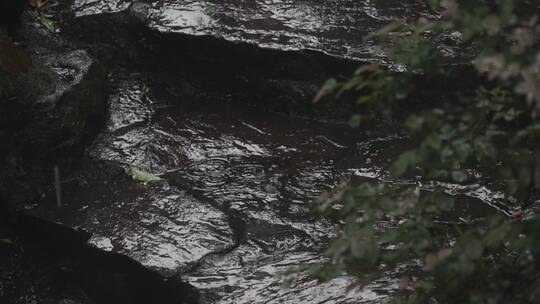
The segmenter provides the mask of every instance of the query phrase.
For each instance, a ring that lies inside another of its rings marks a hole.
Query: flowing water
[[[49,215],[65,224],[78,227],[94,233],[90,242],[103,249],[122,253],[167,276],[180,274],[205,294],[207,303],[337,303],[368,302],[388,297],[398,278],[384,278],[362,291],[346,292],[352,279],[342,278],[320,286],[310,280],[300,282],[290,289],[283,288],[278,275],[296,265],[321,261],[321,251],[333,235],[333,225],[311,215],[314,199],[323,191],[328,190],[357,172],[361,176],[378,177],[379,168],[369,163],[385,154],[365,150],[369,155],[356,148],[357,142],[368,142],[368,137],[362,132],[351,131],[347,125],[314,121],[261,112],[256,109],[210,101],[197,105],[187,101],[174,100],[174,95],[158,99],[139,76],[114,81],[108,129],[100,135],[89,152],[94,159],[123,165],[129,171],[128,164],[160,176],[163,180],[145,185],[123,178],[98,176],[95,180],[85,175],[64,182],[64,200],[66,205],[62,211]],[[371,140],[375,142],[395,144],[390,137]]]
[[[148,7],[143,10],[149,27],[165,32],[183,33],[193,35],[210,35],[228,40],[253,43],[263,47],[268,47],[283,50],[294,50],[313,49],[335,56],[384,61],[387,53],[380,45],[361,39],[380,29],[392,21],[412,21],[420,17],[427,18],[436,18],[436,14],[423,1],[413,0],[376,0],[262,0],[228,0],[224,1],[208,0],[162,0],[149,2]],[[73,5],[76,16],[85,16],[108,12],[116,12],[124,10],[135,2],[119,0],[76,0]]]
[[[404,141],[392,133],[384,135],[352,129],[343,124],[315,121],[262,112],[256,109],[209,100],[201,105],[175,99],[174,95],[158,97],[140,76],[133,76],[126,79],[115,79],[107,129],[96,140],[89,153],[95,161],[107,161],[104,166],[120,166],[129,173],[130,165],[162,177],[162,181],[141,184],[126,178],[122,173],[97,175],[95,179],[85,173],[64,182],[64,201],[68,205],[48,216],[65,224],[81,228],[94,234],[90,242],[100,248],[124,254],[168,277],[180,275],[204,293],[204,303],[382,303],[398,290],[400,276],[392,272],[360,289],[347,290],[355,279],[340,278],[321,285],[304,278],[288,288],[283,287],[279,275],[291,267],[321,261],[321,253],[333,235],[333,225],[310,214],[314,199],[322,192],[351,179],[366,181],[384,179],[387,160],[394,153],[403,149]],[[459,187],[455,185],[446,185],[448,192],[461,198],[459,208],[460,216],[482,216],[498,208],[497,195],[480,186]]]
[[[112,68],[109,117],[106,128],[97,138],[87,152],[91,160],[83,171],[63,179],[64,205],[61,210],[55,209],[53,192],[45,201],[51,202],[36,209],[37,214],[93,233],[90,243],[103,250],[124,254],[166,277],[181,276],[202,292],[202,303],[385,303],[399,290],[400,270],[382,275],[380,279],[360,288],[349,289],[356,279],[345,276],[320,285],[308,278],[300,279],[287,288],[283,286],[279,275],[295,265],[315,263],[323,259],[322,253],[335,233],[333,225],[311,213],[318,196],[343,182],[386,180],[389,159],[405,149],[407,141],[394,130],[384,127],[353,129],[340,122],[282,114],[237,101],[234,95],[193,98],[181,92],[186,88],[168,76],[142,69]],[[360,39],[392,20],[433,17],[421,1],[319,1],[311,0],[179,1],[152,1],[142,9],[149,30],[165,33],[212,36],[232,42],[240,41],[284,51],[310,49],[345,58],[385,60],[383,49]],[[479,218],[489,213],[506,211],[500,195],[478,185],[438,185],[460,199],[453,219],[464,217]],[[72,9],[76,18],[91,18],[107,13],[115,14],[139,4],[128,1],[100,0],[75,0]],[[145,184],[131,180],[130,166],[159,176],[162,180]],[[264,99],[272,103],[272,94]]]

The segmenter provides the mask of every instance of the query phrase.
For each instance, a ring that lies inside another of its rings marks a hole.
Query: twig
[[[60,175],[60,171],[58,165],[55,165],[54,168],[54,179],[56,195],[56,203],[58,208],[61,208],[62,206],[62,199],[61,188]]]

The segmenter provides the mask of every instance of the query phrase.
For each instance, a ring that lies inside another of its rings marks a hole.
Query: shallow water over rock
[[[327,220],[313,216],[314,199],[343,182],[358,183],[377,180],[402,183],[421,181],[391,181],[386,170],[390,159],[406,148],[406,139],[387,126],[372,126],[362,129],[352,129],[338,119],[324,120],[325,115],[307,115],[301,119],[291,108],[313,108],[311,98],[328,75],[342,75],[354,68],[358,62],[342,58],[383,60],[385,51],[361,39],[392,20],[432,16],[419,1],[317,1],[313,0],[193,1],[148,1],[74,0],[71,9],[76,18],[63,29],[72,40],[89,48],[91,54],[108,63],[110,85],[108,123],[87,151],[88,158],[80,170],[62,177],[62,207],[52,188],[44,190],[45,198],[30,211],[47,219],[92,233],[92,254],[122,259],[132,268],[157,271],[157,282],[183,277],[202,293],[201,303],[386,303],[399,290],[400,268],[361,288],[349,289],[356,279],[348,277],[336,279],[322,285],[303,277],[284,289],[279,275],[293,266],[319,262],[324,258],[322,253],[334,235],[335,228]],[[494,212],[506,212],[504,198],[479,185],[427,184],[423,185],[426,192],[440,186],[459,199],[455,213],[442,220],[477,219]],[[157,175],[160,181],[142,183],[132,180],[132,167]],[[87,262],[88,281],[95,281],[110,266],[103,266],[96,275]],[[113,280],[118,271],[111,267]],[[303,52],[307,48],[319,52]]]
[[[360,289],[347,290],[355,279],[343,277],[321,285],[309,279],[300,279],[288,288],[283,288],[280,274],[295,265],[321,262],[323,250],[334,235],[333,225],[311,214],[314,199],[322,192],[352,178],[360,181],[385,179],[387,158],[403,149],[404,141],[388,130],[378,132],[349,129],[348,125],[289,117],[211,99],[198,103],[180,98],[170,93],[172,89],[142,74],[120,74],[112,77],[109,120],[106,131],[100,134],[88,152],[98,165],[90,164],[88,171],[69,178],[64,183],[64,205],[60,210],[42,205],[35,212],[49,218],[93,233],[90,243],[103,250],[121,253],[168,277],[182,276],[201,292],[205,303],[385,303],[399,288],[399,273],[390,273]],[[477,217],[493,212],[498,207],[494,193],[482,193],[481,187],[462,187],[455,185],[438,185],[447,188],[450,195],[458,195],[458,215],[450,217],[454,221],[465,213]],[[131,180],[129,165],[162,177],[161,181],[142,184]],[[54,203],[54,196],[51,192],[48,202]]]
[[[254,0],[250,1],[232,0],[228,1],[200,0],[163,0],[151,2],[147,7],[138,9],[146,16],[149,27],[165,32],[172,32],[196,35],[208,35],[223,38],[227,40],[252,43],[260,46],[285,50],[298,50],[311,49],[337,56],[358,59],[385,59],[385,52],[381,47],[362,39],[392,21],[399,20],[405,21],[414,20],[419,17],[434,18],[434,13],[429,10],[424,1],[413,0],[381,1],[333,0],[329,1],[313,0]],[[141,5],[136,1],[86,0],[76,0],[72,6],[76,16],[85,16],[107,12],[118,12],[126,9],[131,5]]]
[[[205,105],[195,105],[180,101],[156,99],[150,87],[137,78],[117,80],[111,99],[110,116],[107,130],[101,135],[88,153],[98,161],[112,161],[125,167],[132,165],[161,176],[164,180],[143,186],[123,177],[110,176],[91,178],[85,172],[65,184],[65,205],[60,211],[42,211],[45,216],[94,233],[91,243],[103,249],[123,253],[144,265],[170,276],[181,274],[206,293],[206,299],[216,301],[225,296],[224,303],[234,302],[257,303],[265,299],[264,295],[254,297],[253,292],[268,284],[277,290],[281,285],[278,274],[299,261],[312,261],[320,258],[320,250],[333,234],[333,226],[311,216],[312,201],[321,191],[329,189],[347,175],[347,170],[336,165],[349,148],[343,144],[357,136],[344,133],[346,126],[296,119],[259,112],[255,109],[235,109],[211,100]],[[310,282],[300,288],[314,291],[298,297],[314,300],[314,294],[329,293],[328,297],[348,299],[342,292],[347,286],[341,278],[329,289]],[[253,279],[250,273],[259,268],[266,270]],[[236,290],[235,295],[228,295],[229,290]],[[207,278],[210,272],[214,272],[213,279]],[[358,299],[353,293],[349,299]]]

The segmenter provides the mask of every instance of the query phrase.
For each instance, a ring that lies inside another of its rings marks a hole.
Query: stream
[[[180,275],[202,292],[206,303],[364,303],[383,301],[396,286],[396,278],[386,277],[357,292],[346,292],[353,278],[342,278],[320,285],[311,280],[302,281],[289,288],[283,288],[279,275],[295,265],[320,261],[322,250],[333,236],[333,225],[316,217],[310,212],[318,195],[355,175],[369,179],[377,178],[381,171],[372,162],[384,161],[384,150],[366,149],[366,142],[372,147],[398,145],[394,135],[370,138],[361,132],[351,131],[347,125],[309,120],[262,112],[254,108],[233,106],[209,100],[200,105],[180,100],[173,95],[157,97],[140,76],[136,75],[125,79],[114,79],[111,95],[110,116],[106,131],[100,134],[88,152],[94,161],[121,164],[129,173],[129,165],[160,176],[163,180],[144,185],[125,178],[85,172],[63,182],[65,206],[59,212],[52,206],[40,205],[47,218],[94,233],[89,242],[102,249],[122,253],[166,276]],[[54,202],[54,193],[45,201]]]
[[[58,208],[54,187],[47,188],[41,202],[28,205],[29,212],[42,218],[91,233],[88,243],[102,251],[124,255],[166,278],[181,278],[199,290],[203,304],[322,303],[388,303],[399,289],[400,274],[407,264],[360,288],[348,288],[357,281],[351,277],[343,277],[321,284],[310,278],[301,278],[285,287],[280,276],[294,266],[320,262],[335,233],[334,225],[312,213],[320,194],[346,182],[379,181],[388,179],[387,169],[390,159],[406,148],[406,141],[396,129],[384,125],[352,130],[344,120],[311,112],[311,98],[323,81],[342,65],[352,70],[362,62],[386,62],[386,51],[381,47],[361,39],[393,20],[408,20],[420,17],[435,18],[421,1],[359,1],[275,0],[179,1],[74,0],[66,10],[73,16],[65,24],[65,33],[79,45],[88,46],[93,54],[107,64],[109,75],[108,117],[105,128],[99,133],[85,153],[87,159],[80,170],[62,176],[62,207]],[[477,219],[494,212],[508,212],[503,197],[481,185],[436,185],[459,198],[454,218]],[[135,182],[131,177],[131,167],[159,176],[162,180],[146,183]],[[134,27],[117,16],[129,16],[145,22]],[[300,106],[288,102],[303,99]]]

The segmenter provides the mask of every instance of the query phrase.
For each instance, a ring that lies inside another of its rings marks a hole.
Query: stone
[[[0,143],[0,192],[8,193],[14,206],[24,201],[30,203],[40,195],[40,189],[50,184],[53,165],[63,162],[72,162],[80,158],[85,147],[104,124],[106,117],[107,85],[107,74],[102,64],[83,50],[78,50],[40,25],[38,20],[29,14],[24,14],[24,21],[14,30],[8,33],[0,30]]]
[[[310,49],[336,56],[357,59],[384,60],[385,56],[380,47],[362,39],[393,20],[413,20],[419,17],[433,18],[434,16],[424,1],[410,0],[359,1],[355,0],[332,0],[328,1],[304,0],[269,1],[265,0],[239,1],[185,0],[148,1],[92,0],[75,0],[72,6],[73,14],[78,17],[118,12],[131,8],[132,4],[151,3],[147,14],[148,26],[161,32],[186,34],[198,36],[212,36],[235,42],[245,42],[268,48],[284,50],[301,50]]]
[[[63,151],[72,149],[79,150],[99,128],[105,114],[106,88],[106,74],[101,65],[89,56],[86,52],[81,50],[53,52],[49,55],[38,58],[34,56],[32,66],[28,64],[29,60],[28,53],[9,44],[9,40],[0,39],[0,77],[0,137],[4,143],[0,156],[17,151],[22,155],[27,154],[49,157]],[[3,64],[2,56],[9,56],[10,51],[20,55],[20,63]]]
[[[4,26],[13,24],[13,23],[17,22],[20,16],[28,4],[28,1],[24,0],[0,0],[0,26],[4,25]]]

